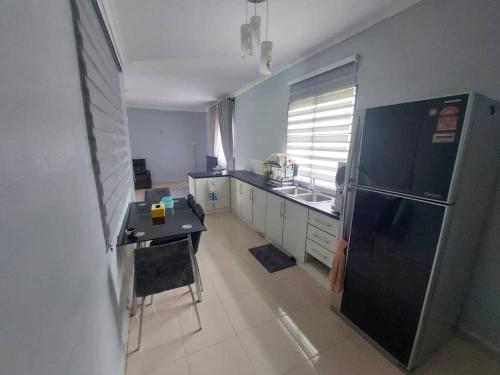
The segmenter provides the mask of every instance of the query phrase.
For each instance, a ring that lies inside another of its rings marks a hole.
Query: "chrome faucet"
[[[307,185],[307,188],[313,191],[315,190],[316,184],[315,179],[316,181],[316,177],[311,177],[311,181],[310,184]]]

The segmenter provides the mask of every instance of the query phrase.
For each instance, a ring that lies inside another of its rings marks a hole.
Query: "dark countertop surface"
[[[232,177],[261,189],[279,196],[316,211],[339,220],[339,214],[332,211],[331,206],[333,202],[331,201],[315,203],[311,203],[300,200],[292,196],[273,190],[274,185],[267,184],[263,176],[257,174],[249,171],[241,170],[235,170],[231,171],[226,171],[222,173],[208,172],[198,172],[188,173],[189,176],[195,179],[205,178],[228,177]]]

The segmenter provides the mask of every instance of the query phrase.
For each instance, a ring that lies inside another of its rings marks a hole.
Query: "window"
[[[324,188],[335,189],[335,177],[339,162],[346,162],[350,143],[356,93],[355,85],[350,87],[320,95],[294,101],[289,104],[288,117],[287,144],[287,152],[290,156],[299,166],[297,180],[302,182],[310,183],[314,177],[316,185]]]

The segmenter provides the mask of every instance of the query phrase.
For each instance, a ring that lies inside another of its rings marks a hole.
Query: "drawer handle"
[[[331,227],[331,224],[325,223],[322,221],[316,218],[315,217],[315,221],[322,225],[329,227]]]
[[[329,240],[326,240],[321,237],[317,234],[314,234],[313,236],[323,242],[327,244],[331,243],[330,242]]]

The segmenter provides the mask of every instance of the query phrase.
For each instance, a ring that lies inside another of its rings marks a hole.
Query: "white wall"
[[[197,112],[162,110],[135,108],[128,108],[127,112],[130,132],[130,141],[133,158],[145,158],[147,167],[151,172],[153,182],[176,181],[187,181],[187,173],[206,170],[207,124],[207,112]]]
[[[86,131],[70,5],[66,0],[31,1],[27,0],[4,0],[0,4],[0,229],[2,240],[0,255],[0,373],[12,375],[101,375],[122,374],[124,365],[123,330],[127,317],[119,298],[122,260],[116,252],[106,253]]]
[[[264,159],[272,152],[285,151],[288,92],[287,82],[329,64],[355,54],[361,55],[358,76],[358,109],[368,107],[473,90],[500,100],[500,2],[496,0],[424,0],[407,10],[273,77],[236,98],[235,141],[236,168],[244,168],[249,158]],[[487,232],[461,324],[500,349],[500,259],[498,231],[500,220],[498,214],[489,221],[491,229]],[[500,212],[500,198],[492,207],[492,212]]]

